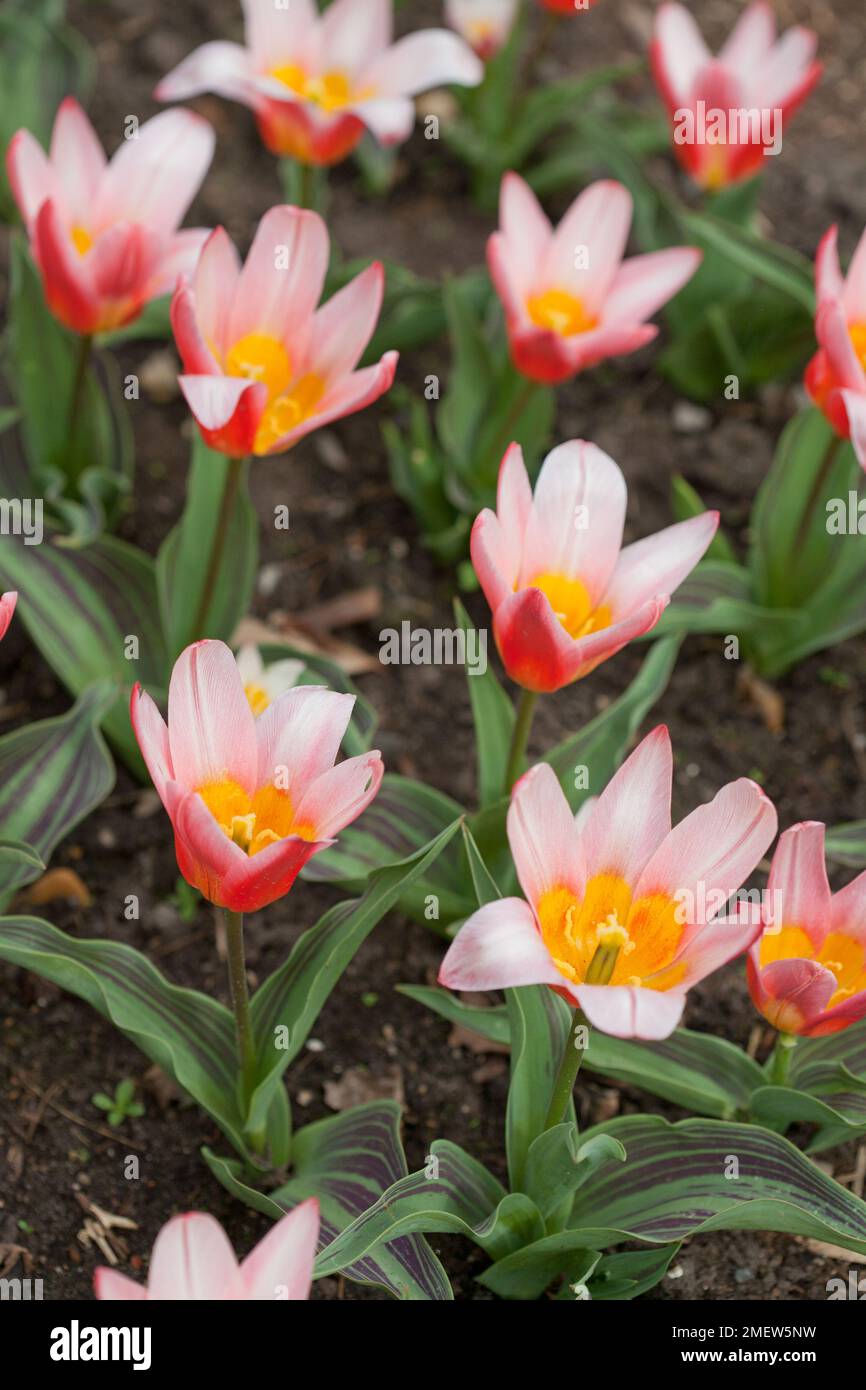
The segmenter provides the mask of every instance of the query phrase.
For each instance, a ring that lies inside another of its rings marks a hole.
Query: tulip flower
[[[824,413],[840,437],[850,438],[860,464],[866,470],[866,230],[862,235],[849,267],[847,276],[843,277],[838,257],[837,228],[832,226],[821,241],[816,259],[816,335],[820,347],[806,370],[805,383],[811,397]]]
[[[519,0],[446,0],[446,20],[466,41],[482,61],[487,62],[496,55],[508,40],[518,14]]]
[[[329,237],[323,221],[315,212],[279,205],[263,216],[243,268],[225,231],[218,227],[207,240],[191,279],[181,278],[171,304],[172,325],[185,370],[179,382],[207,445],[234,458],[283,452],[311,430],[363,409],[392,386],[398,355],[388,351],[376,365],[354,370],[375,329],[383,297],[384,275],[381,263],[374,263],[317,309],[329,260]]]
[[[334,763],[354,705],[354,697],[311,686],[296,687],[280,695],[256,720],[244,690],[243,680],[230,650],[222,642],[202,641],[187,648],[176,661],[170,682],[167,728],[153,700],[137,684],[132,693],[131,718],[141,752],[173,827],[178,865],[185,879],[211,901],[233,913],[253,912],[287,894],[301,868],[312,856],[333,845],[335,835],[362,812],[377,793],[384,770],[378,750]]]
[[[475,571],[492,611],[495,640],[506,671],[517,684],[532,692],[553,692],[584,676],[635,638],[655,627],[673,592],[702,558],[718,526],[718,513],[709,511],[622,548],[627,492],[625,480],[617,464],[593,444],[571,440],[555,448],[543,463],[533,495],[519,445],[513,443],[503,458],[499,475],[496,512],[486,509],[476,518],[471,535],[471,554]]]
[[[763,934],[752,944],[747,960],[747,975],[752,1001],[765,1018],[781,1033],[814,1037],[836,1032],[866,1016],[866,873],[860,875],[839,892],[831,894],[824,859],[824,824],[806,821],[783,832],[774,856],[768,883]]]
[[[582,1011],[591,1024],[616,1037],[658,1040],[667,1037],[681,1020],[687,989],[749,947],[761,930],[760,922],[712,919],[757,865],[776,833],[776,810],[756,783],[744,778],[726,785],[715,797],[671,829],[672,752],[667,729],[661,726],[648,735],[620,768],[578,828],[552,767],[536,765],[516,785],[506,821],[509,843],[524,897],[501,899],[484,906],[464,924],[443,960],[439,980],[450,989],[480,991],[545,983]]]
[[[94,130],[76,100],[67,97],[57,112],[48,156],[28,130],[18,130],[8,147],[7,166],[11,187],[25,225],[50,309],[61,322],[83,337],[118,328],[134,320],[149,301],[173,289],[179,275],[192,269],[208,233],[201,229],[177,231],[209,167],[215,145],[212,126],[195,114],[178,110],[163,112],[131,133],[108,162]]]
[[[97,1300],[118,1301],[300,1301],[309,1299],[319,1231],[319,1201],[310,1198],[283,1216],[240,1265],[221,1225],[209,1214],[194,1212],[174,1217],[161,1229],[153,1246],[147,1288],[112,1268],[98,1267],[93,1280]]]
[[[244,0],[247,47],[227,42],[210,42],[197,49],[161,82],[155,91],[159,100],[179,100],[210,90],[253,109],[263,141],[270,151],[308,165],[327,166],[343,160],[358,144],[367,128],[385,147],[407,140],[415,120],[414,95],[445,84],[477,85],[483,77],[483,65],[458,35],[435,29],[417,31],[392,44],[392,0],[334,0],[320,16],[314,0],[295,0],[278,8],[272,0]]]
[[[579,13],[592,7],[598,0],[540,0],[542,7],[552,13],[565,15]]]
[[[624,186],[612,181],[600,181],[583,190],[554,232],[531,188],[513,171],[503,177],[500,199],[500,230],[488,239],[488,262],[491,278],[504,307],[512,358],[518,370],[533,381],[559,383],[608,357],[629,353],[652,341],[658,330],[646,320],[678,292],[696,271],[702,254],[695,248],[672,248],[622,261],[632,219],[632,197]]]
[[[679,3],[663,3],[657,12],[650,56],[656,82],[673,124],[675,151],[686,172],[703,188],[715,190],[751,177],[761,171],[766,153],[778,154],[786,124],[820,79],[823,66],[814,59],[817,37],[812,31],[799,27],[790,29],[778,42],[772,6],[764,0],[756,0],[743,13],[717,58],[712,56],[689,10]]]
[[[5,635],[11,622],[15,609],[17,603],[18,595],[17,591],[9,591],[0,596],[0,641]]]
[[[240,648],[236,656],[236,662],[247,700],[255,717],[260,716],[277,698],[296,685],[304,667],[304,663],[296,659],[283,659],[266,666],[256,645],[246,644]]]

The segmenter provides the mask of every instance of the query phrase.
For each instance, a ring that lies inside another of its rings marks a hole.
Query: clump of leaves
[[[138,1118],[144,1114],[144,1105],[134,1100],[136,1082],[126,1077],[118,1083],[112,1097],[102,1092],[96,1093],[91,1097],[93,1105],[107,1113],[108,1122],[111,1127],[120,1127],[127,1118]]]

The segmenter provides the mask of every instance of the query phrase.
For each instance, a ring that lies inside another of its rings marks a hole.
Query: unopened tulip
[[[577,198],[555,231],[528,185],[514,172],[504,175],[500,198],[500,228],[488,241],[488,261],[491,277],[504,307],[512,357],[517,370],[536,381],[558,383],[609,357],[629,353],[652,341],[659,331],[646,320],[679,291],[699,267],[701,252],[690,247],[674,248],[622,260],[632,220],[632,197],[622,184],[606,180],[591,185]]]
[[[824,860],[824,824],[806,821],[783,832],[773,859],[766,897],[763,934],[751,947],[747,961],[749,989],[755,1006],[779,1032],[817,1037],[838,1031],[866,1016],[866,872],[838,892],[831,895]]]
[[[415,121],[414,95],[445,84],[476,85],[483,78],[483,66],[458,35],[437,29],[416,31],[392,44],[392,0],[334,0],[320,16],[315,0],[294,0],[280,8],[271,0],[245,0],[246,46],[221,41],[208,43],[195,51],[159,84],[155,93],[160,100],[179,100],[210,90],[253,108],[264,144],[274,153],[312,165],[327,166],[342,160],[356,147],[367,128],[383,146],[407,140]]]
[[[650,53],[654,77],[673,124],[675,151],[683,167],[699,185],[712,191],[756,175],[762,169],[766,153],[779,154],[787,122],[819,81],[823,67],[814,58],[818,38],[812,31],[799,27],[790,29],[778,41],[772,6],[764,0],[757,0],[744,11],[717,58],[710,52],[690,11],[679,3],[664,3],[657,12]]]
[[[492,612],[495,638],[505,669],[515,682],[533,692],[553,692],[584,676],[657,623],[672,594],[703,556],[718,526],[718,512],[705,512],[622,549],[627,493],[625,480],[617,464],[593,444],[573,440],[554,449],[542,465],[533,496],[520,447],[514,443],[505,454],[499,473],[496,513],[486,508],[476,519],[470,540],[473,565]]]
[[[296,685],[304,667],[304,663],[296,659],[284,659],[265,665],[258,647],[252,643],[240,647],[236,657],[236,661],[246,697],[254,716],[258,717],[281,695]]]
[[[393,381],[398,354],[388,351],[377,364],[355,371],[375,328],[383,298],[384,274],[380,263],[372,264],[317,309],[328,265],[330,240],[324,223],[315,212],[279,205],[263,216],[243,268],[226,231],[217,227],[206,243],[192,277],[179,282],[171,307],[172,325],[185,370],[179,383],[207,445],[232,457],[281,453],[310,431],[364,408],[388,390]]]
[[[866,231],[861,237],[845,278],[841,273],[837,243],[837,228],[832,226],[822,240],[816,258],[816,335],[820,347],[807,368],[805,382],[810,395],[842,438],[850,438],[861,466],[866,470]]]
[[[507,821],[509,844],[525,899],[505,898],[486,905],[466,922],[446,954],[438,979],[449,988],[472,992],[545,983],[583,1011],[590,1023],[615,1037],[665,1039],[680,1022],[688,988],[746,949],[761,930],[760,923],[712,919],[755,868],[776,833],[776,812],[758,785],[745,778],[726,785],[715,797],[671,829],[672,752],[667,730],[662,725],[647,736],[623,765],[578,827],[552,767],[536,765],[515,786]]]
[[[301,868],[312,856],[331,846],[338,832],[360,815],[377,793],[384,770],[379,752],[369,752],[334,764],[354,705],[354,697],[311,686],[294,687],[275,700],[255,719],[234,656],[222,642],[204,640],[187,648],[176,661],[170,682],[167,728],[153,700],[136,685],[132,693],[131,716],[136,737],[156,788],[173,824],[178,865],[185,879],[213,903],[235,913],[253,912],[287,894]]]
[[[506,44],[516,19],[520,0],[446,0],[446,20],[466,41],[482,61],[489,61]]]
[[[96,134],[76,100],[67,97],[57,112],[48,156],[28,130],[17,131],[6,154],[9,179],[42,278],[47,304],[58,319],[77,333],[86,336],[120,327],[134,320],[149,301],[174,289],[178,275],[192,269],[207,235],[206,229],[177,230],[200,186],[212,158],[215,136],[209,123],[191,112],[176,110],[161,113],[131,133],[108,162]]]
[[[0,641],[5,635],[11,622],[15,609],[17,603],[18,595],[17,591],[10,591],[0,595]]]
[[[299,1301],[309,1299],[319,1231],[319,1207],[316,1199],[308,1199],[282,1217],[240,1264],[221,1225],[211,1215],[195,1212],[175,1217],[161,1228],[154,1244],[146,1288],[112,1268],[100,1267],[95,1271],[94,1286],[97,1300],[115,1301]]]

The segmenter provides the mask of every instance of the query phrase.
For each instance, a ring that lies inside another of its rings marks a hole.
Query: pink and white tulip
[[[816,258],[816,314],[815,327],[819,348],[806,370],[805,384],[814,402],[824,413],[840,437],[850,439],[861,466],[866,470],[866,231],[862,234],[846,276],[842,275],[838,253],[838,229],[833,225],[822,239]]]
[[[483,77],[483,65],[461,38],[443,29],[420,30],[393,43],[392,0],[334,0],[320,16],[315,0],[294,0],[278,9],[273,0],[244,0],[246,46],[223,41],[209,42],[193,52],[156,87],[159,100],[181,100],[209,90],[252,108],[264,143],[274,153],[310,165],[327,166],[343,160],[357,145],[367,129],[385,147],[407,140],[415,120],[414,95],[445,84],[476,85]]]
[[[503,177],[500,196],[500,230],[489,237],[487,255],[490,274],[504,308],[512,359],[517,369],[526,376],[544,383],[559,383],[609,357],[631,353],[654,339],[659,329],[645,321],[677,293],[696,271],[702,257],[699,250],[687,247],[673,248],[623,260],[632,218],[632,196],[622,184],[602,180],[583,190],[555,231],[530,187],[513,171]]]
[[[0,595],[0,641],[4,637],[10,625],[16,607],[18,596],[17,591],[9,591]]]
[[[508,40],[515,23],[519,7],[519,0],[446,0],[445,12],[447,21],[466,41],[482,61],[487,62],[499,52]]]
[[[486,509],[476,518],[471,535],[471,559],[493,615],[495,641],[507,673],[516,683],[533,692],[553,692],[586,675],[632,640],[654,628],[675,590],[703,556],[718,527],[718,513],[709,511],[622,548],[627,496],[626,482],[617,464],[593,444],[571,440],[553,450],[542,465],[533,495],[520,447],[513,443],[503,458],[499,475],[496,512]]]
[[[541,7],[553,13],[565,15],[579,13],[593,7],[598,0],[540,0]]]
[[[131,719],[141,752],[173,827],[178,866],[185,879],[213,903],[239,913],[257,911],[285,895],[308,859],[334,844],[336,835],[368,806],[377,793],[383,774],[381,755],[375,750],[334,764],[354,705],[354,697],[313,686],[294,687],[275,699],[257,719],[254,715],[233,655],[224,643],[206,640],[190,645],[176,661],[169,686],[167,727],[152,699],[136,684],[131,697]]]
[[[215,139],[211,125],[191,112],[176,110],[161,113],[125,139],[109,162],[89,121],[74,98],[66,98],[57,112],[48,156],[27,129],[16,132],[6,155],[10,184],[29,237],[31,250],[41,275],[47,302],[55,317],[78,334],[89,335],[115,329],[134,320],[149,301],[174,289],[179,275],[192,269],[208,233],[203,229],[177,230],[202,182],[212,159]]]
[[[112,1268],[98,1267],[94,1274],[96,1300],[113,1301],[300,1301],[309,1299],[319,1232],[319,1206],[316,1199],[308,1199],[282,1217],[240,1264],[221,1225],[209,1214],[193,1212],[175,1217],[161,1229],[153,1246],[147,1288]]]
[[[747,961],[748,984],[754,1005],[780,1032],[815,1037],[842,1030],[866,1016],[866,873],[861,874],[840,891],[832,895],[827,878],[824,853],[824,824],[806,821],[787,830],[781,836],[772,863],[765,906],[763,935],[751,946]]]
[[[710,52],[690,11],[680,3],[664,3],[657,12],[650,54],[655,80],[673,123],[675,152],[683,167],[700,186],[714,190],[754,176],[762,169],[767,152],[778,153],[788,121],[820,80],[823,66],[815,60],[817,35],[802,27],[791,28],[778,41],[772,6],[764,0],[756,0],[743,13],[717,58]]]
[[[438,979],[454,990],[481,991],[545,983],[582,1010],[591,1024],[616,1037],[658,1040],[667,1037],[679,1023],[690,987],[749,947],[761,930],[760,923],[714,921],[715,904],[738,891],[774,839],[777,821],[775,810],[758,785],[745,778],[726,785],[715,797],[671,829],[672,752],[667,729],[660,725],[639,744],[578,826],[552,767],[535,765],[514,787],[507,823],[509,844],[525,899],[505,898],[484,906],[465,923],[445,956]]]
[[[315,212],[279,205],[263,216],[243,267],[224,228],[217,228],[207,240],[191,279],[180,280],[172,302],[171,315],[176,342],[185,368],[179,384],[208,446],[234,457],[282,453],[310,431],[367,407],[391,387],[399,354],[388,351],[377,364],[355,370],[375,328],[383,301],[384,273],[380,262],[372,264],[318,308],[329,260],[329,238],[324,222]]]

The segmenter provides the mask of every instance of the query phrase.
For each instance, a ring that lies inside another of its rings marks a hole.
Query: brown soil
[[[0,1241],[26,1246],[51,1299],[87,1299],[98,1255],[76,1240],[84,1219],[76,1193],[138,1223],[128,1239],[132,1270],[141,1272],[157,1230],[178,1209],[207,1209],[222,1221],[239,1252],[248,1250],[266,1227],[264,1219],[233,1202],[204,1169],[197,1149],[221,1139],[197,1108],[145,1092],[146,1113],[109,1140],[87,1127],[103,1122],[90,1097],[148,1069],[141,1055],[83,1004],[22,971],[0,966]],[[251,484],[262,523],[263,559],[277,586],[256,598],[255,613],[293,612],[368,584],[382,591],[382,617],[344,634],[374,653],[379,629],[403,618],[449,627],[451,582],[422,549],[413,520],[391,491],[379,430],[384,403],[330,431],[337,453],[315,436],[286,458],[257,465]],[[758,712],[737,693],[737,664],[724,659],[720,640],[687,641],[670,687],[650,718],[670,724],[676,757],[676,811],[680,816],[739,774],[757,775],[779,808],[782,826],[807,817],[835,822],[866,816],[864,704],[866,649],[858,639],[808,661],[779,687],[788,711],[784,733],[770,736]],[[501,1173],[507,1066],[449,1043],[449,1027],[394,991],[395,984],[434,979],[441,943],[422,928],[391,916],[375,931],[333,993],[313,1032],[324,1048],[305,1052],[288,1077],[297,1124],[327,1113],[322,1087],[350,1068],[365,1067],[375,1083],[399,1067],[406,1093],[405,1138],[411,1168],[420,1163],[433,1138],[448,1136]],[[617,458],[630,483],[629,535],[643,535],[667,523],[669,475],[682,471],[742,541],[750,503],[796,393],[773,388],[755,402],[718,403],[708,430],[682,435],[673,428],[674,392],[652,372],[653,350],[580,377],[559,391],[557,438],[590,437]],[[80,873],[94,900],[87,910],[54,903],[43,914],[70,933],[125,940],[146,952],[178,982],[226,996],[208,908],[187,925],[168,903],[177,873],[165,815],[131,818],[137,788],[121,768],[115,792],[54,856]],[[828,74],[768,173],[762,203],[772,233],[810,255],[829,221],[838,219],[846,253],[866,220],[860,116],[866,33],[860,0],[778,0],[781,19],[819,28]],[[430,276],[480,263],[491,220],[470,206],[459,167],[416,136],[401,154],[401,180],[386,202],[365,199],[347,168],[336,173],[331,230],[348,256],[385,255]],[[71,15],[96,48],[100,75],[91,111],[108,146],[115,146],[125,114],[151,115],[153,83],[198,42],[240,34],[236,0],[108,0],[99,6],[73,3]],[[379,742],[388,766],[420,777],[465,801],[473,794],[471,723],[462,673],[446,668],[390,667],[359,679],[381,718]],[[709,1236],[689,1242],[654,1297],[713,1299],[823,1299],[827,1278],[847,1271],[847,1261],[818,1257],[792,1238],[744,1232]],[[196,103],[218,127],[218,154],[192,220],[223,223],[246,246],[259,215],[280,198],[273,161],[259,145],[249,113],[219,100]],[[182,506],[189,423],[180,401],[167,405],[134,404],[139,482],[121,533],[154,551]],[[550,73],[632,57],[651,6],[610,0],[564,36]],[[15,725],[65,709],[69,700],[16,623],[0,649],[4,716]],[[300,883],[286,900],[249,921],[249,964],[258,981],[276,967],[298,934],[334,900],[331,891]],[[633,649],[543,706],[534,735],[538,750],[576,728],[622,689],[644,654]],[[747,1044],[756,1020],[738,963],[692,991],[687,1023]],[[578,1090],[584,1123],[604,1112],[675,1111],[638,1093],[585,1079]],[[461,1239],[434,1238],[460,1298],[488,1297],[473,1281],[484,1258]],[[693,9],[711,39],[721,38],[738,8],[731,0],[695,0]],[[411,383],[442,359],[437,346],[402,364],[402,379]],[[279,501],[291,506],[291,536],[271,531],[266,521]],[[412,0],[412,26],[439,21],[439,3]],[[316,1297],[371,1296],[329,1280],[317,1285]],[[76,1121],[47,1106],[34,1129],[35,1093],[47,1091]],[[141,897],[141,922],[123,920],[123,899],[131,891]],[[141,1157],[141,1181],[125,1181],[122,1158],[130,1151]],[[138,343],[121,354],[132,371],[153,349]],[[853,1168],[850,1151],[827,1156],[838,1174]],[[639,79],[634,99],[653,103],[648,80]],[[486,612],[476,595],[469,605],[482,623]],[[442,709],[448,710],[449,737],[442,740]]]

